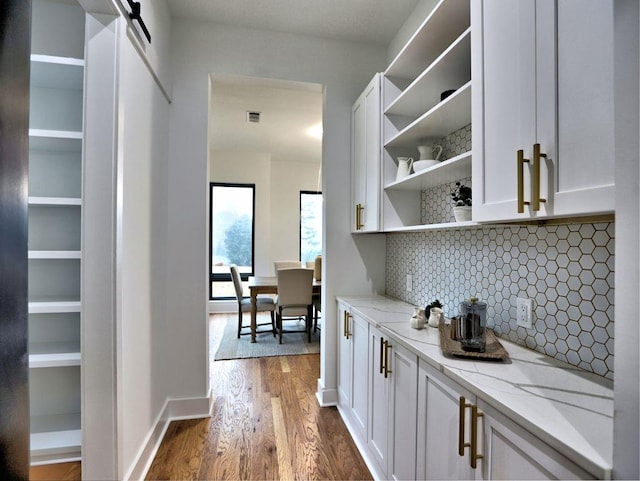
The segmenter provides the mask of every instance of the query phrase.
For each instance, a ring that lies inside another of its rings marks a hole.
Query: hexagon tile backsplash
[[[614,293],[614,223],[597,223],[544,226],[494,226],[473,229],[387,234],[386,294],[423,307],[437,298],[444,304],[445,315],[449,317],[457,314],[459,302],[475,295],[488,304],[488,324],[499,336],[613,380]],[[533,330],[516,326],[516,297],[533,298],[535,314]],[[406,274],[413,275],[413,292],[406,292]]]

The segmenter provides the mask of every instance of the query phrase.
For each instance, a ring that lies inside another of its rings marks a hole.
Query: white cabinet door
[[[349,314],[347,306],[342,303],[338,303],[338,318],[339,326],[338,353],[338,380],[337,384],[338,394],[338,402],[340,406],[348,410],[350,409],[352,396],[352,380],[351,376],[352,370],[352,343],[347,333],[349,320],[346,316]]]
[[[338,397],[339,405],[345,410],[353,427],[357,430],[357,434],[364,439],[366,435],[368,404],[367,400],[368,392],[368,322],[356,315],[352,315],[347,305],[338,303],[338,315],[340,331],[339,344]]]
[[[352,232],[377,232],[379,227],[380,169],[381,141],[380,133],[381,125],[381,94],[380,79],[381,75],[377,73],[355,103],[352,109],[352,215]]]
[[[370,376],[369,403],[368,446],[373,457],[386,477],[392,479],[415,479],[416,451],[417,383],[417,356],[383,335],[377,328],[370,326],[369,335]]]
[[[557,140],[552,181],[555,193],[551,196],[553,216],[592,213],[613,212],[615,183],[614,174],[615,147],[614,142],[614,37],[613,0],[557,0]],[[552,119],[540,118],[539,123],[539,142],[544,149],[544,138],[551,138],[554,132]],[[553,99],[547,94],[548,99],[540,112],[549,116]],[[540,81],[547,81],[546,91],[551,92],[553,87],[548,77],[541,76]],[[550,36],[554,32],[548,32],[544,37]],[[548,66],[542,66],[544,72]]]
[[[487,0],[472,3],[473,71],[474,86],[473,95],[474,194],[473,219],[479,221],[509,220],[610,213],[614,210],[613,79],[613,0]],[[542,156],[535,162],[534,144],[539,144]],[[525,162],[518,162],[519,149]],[[525,204],[519,206],[518,195]]]
[[[386,477],[388,464],[389,422],[389,394],[390,384],[388,374],[385,370],[385,365],[384,361],[387,354],[385,338],[377,328],[370,326],[368,347],[370,360],[369,365],[368,414],[367,444],[372,456]]]
[[[472,75],[473,79],[472,142],[474,150],[473,175],[473,219],[477,221],[501,219],[517,216],[517,172],[516,151],[535,143],[535,105],[536,93],[535,62],[535,0],[486,0],[481,3],[472,2]]]
[[[393,341],[388,349],[388,361],[391,371],[390,375],[389,430],[389,445],[390,449],[389,458],[388,477],[395,480],[401,480],[416,479],[417,391],[418,369],[417,356]]]
[[[417,468],[416,479],[461,480],[474,478],[474,473],[470,466],[468,447],[463,450],[463,457],[459,453],[460,431],[461,423],[459,405],[460,396],[465,396],[469,403],[474,402],[474,397],[431,367],[420,361],[418,386],[417,443]],[[469,435],[469,417],[465,416],[465,437]]]
[[[351,408],[353,421],[363,438],[366,434],[368,406],[368,378],[367,374],[369,365],[368,360],[368,342],[369,326],[368,322],[357,315],[353,315],[350,320],[350,339],[352,346],[352,369],[351,373],[352,381],[352,397]]]
[[[479,419],[480,426],[479,431],[482,437],[480,443],[480,453],[485,457],[479,463],[476,473],[476,479],[524,480],[537,479],[596,479],[592,475],[520,426],[479,400],[478,407],[484,416]]]

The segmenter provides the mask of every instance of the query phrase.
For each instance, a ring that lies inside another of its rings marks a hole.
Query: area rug
[[[271,331],[259,332],[256,337],[256,343],[251,343],[251,335],[242,335],[238,340],[237,335],[237,319],[229,318],[226,323],[222,337],[213,360],[221,360],[262,357],[308,354],[315,354],[320,352],[320,331],[311,334],[311,343],[307,341],[306,333],[299,332],[289,333],[284,333],[282,344],[279,344],[278,336],[274,337]],[[284,321],[284,329],[298,330],[304,328],[304,322],[293,321]],[[268,326],[260,326],[260,330],[268,329]],[[246,328],[243,332],[249,331]]]

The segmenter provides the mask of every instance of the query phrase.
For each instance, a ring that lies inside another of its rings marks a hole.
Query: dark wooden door
[[[31,0],[1,0],[0,5],[0,480],[28,480],[29,471],[29,411],[27,326],[28,322],[27,244],[28,156],[29,71]]]

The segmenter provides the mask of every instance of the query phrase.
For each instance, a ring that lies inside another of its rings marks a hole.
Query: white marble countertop
[[[414,306],[401,301],[380,296],[363,297],[337,297],[370,322],[386,332],[398,342],[413,352],[422,360],[440,371],[454,381],[525,428],[574,462],[601,479],[610,479],[612,475],[613,423],[613,383],[608,380],[513,343],[500,339],[510,358],[507,362],[487,362],[444,356],[440,348],[438,329],[426,326],[422,331],[411,328],[409,324]]]

